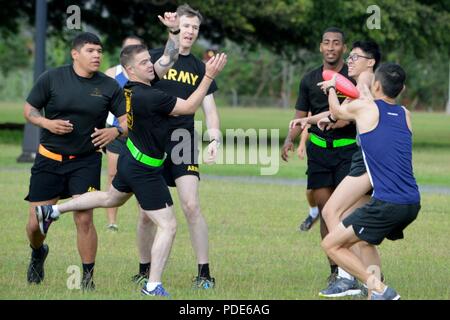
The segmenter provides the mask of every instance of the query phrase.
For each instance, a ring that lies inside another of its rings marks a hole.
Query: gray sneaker
[[[381,294],[374,291],[372,291],[371,298],[371,300],[400,300],[400,295],[393,289],[389,287],[386,287],[385,291]]]
[[[327,288],[319,292],[319,296],[322,297],[332,298],[339,297],[359,295],[361,294],[361,290],[356,280],[350,280],[345,278],[337,277],[337,280],[329,285]]]

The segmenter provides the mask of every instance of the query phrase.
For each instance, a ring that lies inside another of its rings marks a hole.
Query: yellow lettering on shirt
[[[199,76],[197,75],[195,75],[191,73],[190,74],[192,81],[192,85],[194,85],[195,87],[196,83],[196,82]]]
[[[188,72],[180,71],[179,75],[177,80],[178,82],[187,83],[191,84],[190,79],[190,75],[192,75]]]
[[[187,171],[199,172],[197,171],[199,171],[197,166],[191,165],[189,165],[187,169]]]
[[[178,81],[176,80],[177,72],[175,69],[170,69],[168,72],[167,76],[167,80],[169,80]]]

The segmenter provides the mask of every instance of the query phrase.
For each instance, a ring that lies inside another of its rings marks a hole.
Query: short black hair
[[[148,51],[148,50],[147,46],[146,46],[142,44],[138,45],[133,45],[127,46],[123,48],[120,54],[120,64],[124,67],[128,65],[130,65],[131,62],[134,58],[134,56],[144,51]]]
[[[342,38],[342,42],[345,43],[346,39],[346,38],[345,34],[343,30],[337,27],[328,27],[322,34],[322,39],[326,32],[327,33],[337,33],[341,34]]]
[[[126,41],[129,40],[136,40],[140,42],[142,44],[146,43],[145,42],[143,39],[135,35],[131,35],[127,36],[127,37],[123,39],[122,44],[122,48],[123,48]]]
[[[352,49],[358,48],[360,49],[367,55],[371,58],[375,60],[375,63],[373,67],[374,72],[378,67],[380,63],[381,59],[381,54],[380,49],[377,43],[371,40],[368,40],[364,41],[357,41],[353,43]]]
[[[199,19],[200,25],[203,21],[203,17],[199,11],[194,9],[187,4],[183,4],[183,5],[178,6],[176,11],[178,16],[179,17],[183,16],[192,17],[196,16]]]
[[[384,94],[390,98],[394,99],[400,94],[404,87],[406,79],[406,74],[404,70],[400,65],[393,63],[385,63],[381,64],[375,73],[375,81],[379,81],[381,85]]]
[[[88,32],[84,32],[79,34],[73,39],[72,44],[72,49],[74,49],[78,51],[86,44],[93,44],[103,46],[98,36],[92,33]]]

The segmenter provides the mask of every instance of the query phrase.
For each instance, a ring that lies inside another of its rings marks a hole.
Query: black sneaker
[[[141,286],[145,286],[147,284],[149,276],[148,274],[143,274],[139,273],[133,276],[132,275],[131,281],[136,284]]]
[[[94,291],[95,289],[95,284],[91,275],[92,274],[84,274],[81,283],[80,287],[82,291],[88,292],[89,291]]]
[[[52,222],[57,220],[59,218],[52,218],[51,215],[53,212],[52,205],[44,205],[42,206],[36,206],[35,208],[35,212],[39,225],[40,230],[42,234],[42,235],[46,236],[49,227]]]
[[[27,280],[29,284],[33,283],[38,284],[43,280],[45,275],[44,270],[44,263],[49,251],[49,248],[47,244],[43,244],[43,250],[44,252],[42,257],[40,258],[35,258],[31,255],[31,260],[28,267],[27,276]]]
[[[309,214],[308,217],[303,221],[299,227],[299,230],[302,231],[306,231],[310,230],[314,223],[317,219],[317,216],[314,220]]]

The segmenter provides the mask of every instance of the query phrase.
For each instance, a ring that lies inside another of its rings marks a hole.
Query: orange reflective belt
[[[54,153],[48,150],[42,145],[40,143],[39,147],[38,152],[43,156],[53,160],[62,162],[63,160],[63,155]],[[71,155],[70,156],[66,156],[66,159],[73,159],[77,157]]]

